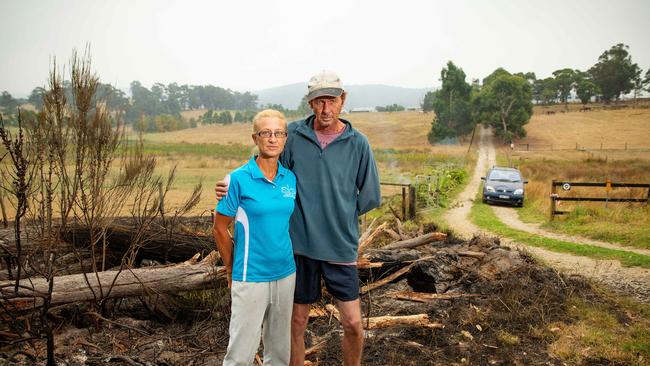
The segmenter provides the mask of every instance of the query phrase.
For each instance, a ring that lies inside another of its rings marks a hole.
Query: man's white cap
[[[308,89],[307,100],[308,102],[320,96],[328,96],[337,97],[342,95],[344,91],[340,78],[333,72],[325,70],[311,77],[308,83]]]

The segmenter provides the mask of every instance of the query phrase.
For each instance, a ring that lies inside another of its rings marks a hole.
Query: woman
[[[217,204],[213,230],[217,247],[225,266],[232,299],[229,343],[223,365],[251,365],[258,347],[261,332],[263,336],[265,365],[288,365],[290,354],[290,324],[295,282],[295,266],[289,232],[289,219],[293,211],[296,192],[296,179],[293,173],[278,163],[287,138],[287,123],[283,114],[274,110],[263,110],[254,117],[252,137],[259,151],[258,155],[250,159],[246,164],[232,172],[226,177],[229,187],[227,195]],[[234,241],[230,238],[227,228],[234,219]]]

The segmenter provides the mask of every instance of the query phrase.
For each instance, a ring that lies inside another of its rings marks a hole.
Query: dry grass
[[[554,149],[576,149],[576,143],[579,149],[584,148],[592,150],[600,150],[602,145],[602,149],[624,149],[627,143],[628,149],[644,148],[650,150],[650,109],[623,109],[621,110],[598,110],[590,112],[577,112],[561,113],[552,115],[534,114],[531,120],[526,126],[528,136],[516,143],[530,144],[533,148],[537,146],[544,149],[549,149],[552,144]]]
[[[374,149],[432,149],[427,140],[427,134],[430,129],[433,115],[410,111],[405,112],[359,113],[342,115],[342,118],[349,120],[353,126],[367,136]],[[253,146],[251,137],[252,127],[250,123],[234,123],[230,125],[218,125],[200,126],[195,129],[189,129],[165,133],[153,133],[144,135],[147,141],[177,143],[217,143],[221,144],[236,143]],[[433,149],[446,152],[451,148],[444,146]],[[192,113],[202,114],[204,111],[192,111]],[[463,147],[456,147],[455,150],[462,151]],[[191,112],[184,112],[184,116],[189,116]]]
[[[431,123],[433,119],[433,114],[429,114],[410,111],[402,112],[387,112],[365,113],[356,113],[343,115],[342,118],[349,120],[353,126],[367,136],[373,148],[418,149],[429,149],[430,146],[427,140],[427,134],[431,127]]]
[[[181,117],[187,120],[188,120],[192,118],[199,120],[207,111],[207,109],[198,109],[196,110],[192,110],[182,111],[181,113]]]
[[[228,125],[200,125],[196,128],[187,129],[164,133],[150,133],[144,134],[145,141],[168,143],[177,143],[200,144],[212,143],[219,144],[240,144],[253,147],[252,134],[252,124],[248,123],[235,123]]]

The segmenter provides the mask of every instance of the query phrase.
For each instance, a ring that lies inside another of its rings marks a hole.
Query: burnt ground
[[[365,316],[428,314],[429,318],[444,325],[443,329],[431,329],[414,326],[404,326],[366,331],[363,363],[370,365],[563,365],[562,361],[548,353],[548,347],[557,337],[553,322],[572,323],[567,311],[569,297],[576,295],[590,302],[608,304],[622,324],[630,321],[626,314],[600,295],[582,277],[562,275],[550,268],[539,265],[530,256],[500,245],[498,239],[478,237],[466,242],[450,236],[445,242],[400,252],[406,257],[432,257],[414,264],[408,273],[394,282],[373,290],[362,296],[362,311]],[[52,309],[47,317],[55,327],[55,354],[59,365],[220,365],[228,342],[229,301],[227,289],[221,287],[213,290],[143,298],[130,298],[111,300],[101,309],[95,309],[91,303],[69,304]],[[325,347],[307,359],[318,365],[342,365],[341,346],[342,331],[338,321],[330,315],[311,319],[307,334],[307,347],[324,341]],[[45,365],[46,349],[45,339],[21,340],[6,332],[6,324],[0,327],[0,365]],[[453,294],[473,294],[473,297],[431,301],[424,303],[400,300],[389,296],[392,292],[413,290]],[[392,253],[369,251],[371,257],[383,259],[388,265],[378,270],[360,272],[362,284],[370,283],[400,267],[399,259],[392,263],[387,259]],[[586,359],[582,365],[614,365],[611,361]],[[27,326],[38,329],[40,319],[36,315]],[[325,293],[320,306],[333,303],[333,299]],[[460,255],[464,252],[483,253],[481,257]]]

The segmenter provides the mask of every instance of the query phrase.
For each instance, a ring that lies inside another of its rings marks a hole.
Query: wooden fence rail
[[[646,151],[650,150],[650,146],[634,146],[630,145],[626,142],[623,144],[610,145],[605,145],[601,142],[599,146],[586,146],[575,143],[575,145],[567,145],[541,144],[519,143],[512,145],[512,149],[517,152],[530,151],[532,152],[537,151]]]
[[[570,182],[566,181],[552,180],[550,198],[551,202],[550,207],[550,219],[553,220],[556,215],[567,214],[567,211],[557,211],[557,201],[580,201],[603,202],[631,202],[644,203],[648,204],[650,201],[650,183],[632,183],[612,182],[611,180],[607,180],[604,182]],[[614,188],[647,188],[647,193],[646,198],[622,198],[605,196],[607,197],[564,197],[559,194],[556,187],[561,187],[563,191],[568,191],[573,187],[605,187],[607,194]]]

